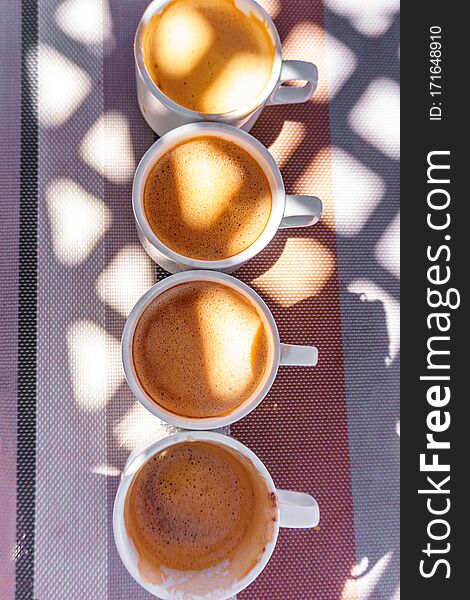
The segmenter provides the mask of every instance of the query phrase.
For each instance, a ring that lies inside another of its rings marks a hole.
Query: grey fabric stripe
[[[0,299],[2,314],[0,321],[0,505],[0,578],[2,599],[13,600],[15,592],[15,565],[14,561],[16,529],[16,477],[17,443],[16,426],[18,327],[19,229],[20,186],[20,170],[21,98],[21,2],[3,4],[0,22],[0,55],[2,59],[0,65],[0,137],[1,141],[0,158]]]
[[[325,26],[327,31],[354,53],[358,65],[347,81],[330,103],[331,143],[382,179],[385,185],[382,197],[362,227],[356,220],[364,219],[364,207],[357,206],[349,199],[348,212],[353,234],[345,235],[338,231],[337,242],[346,385],[357,559],[360,575],[354,583],[358,598],[398,598],[399,592],[399,438],[395,430],[399,415],[399,354],[388,360],[390,332],[387,328],[386,306],[378,297],[361,298],[363,282],[368,282],[383,292],[394,302],[399,302],[399,281],[377,262],[375,252],[380,239],[399,213],[399,164],[362,139],[351,128],[351,112],[372,83],[381,78],[399,82],[399,19],[391,17],[390,26],[381,36],[366,36],[353,27],[348,19],[326,9]],[[337,181],[341,158],[333,154],[333,180],[335,197],[342,184]],[[329,61],[329,76],[334,75],[335,62]],[[383,113],[384,128],[387,129],[389,115]],[[349,172],[349,179],[359,176],[357,170]],[[399,240],[394,238],[395,249],[399,249]],[[399,319],[396,311],[392,318]]]
[[[81,245],[86,227],[104,228],[105,212],[98,210],[103,197],[103,181],[101,175],[87,165],[79,154],[82,139],[102,113],[103,101],[102,70],[102,46],[101,42],[90,44],[72,38],[59,26],[57,17],[62,0],[45,0],[39,4],[39,114],[40,118],[39,157],[40,190],[38,264],[38,352],[37,491],[35,577],[35,598],[42,600],[62,600],[105,599],[107,583],[106,568],[107,541],[106,516],[106,481],[93,471],[95,465],[106,462],[106,408],[95,396],[95,380],[83,370],[89,354],[94,352],[105,318],[105,310],[95,293],[96,281],[104,265],[104,243],[97,232],[90,244],[96,243],[89,253]],[[80,394],[74,383],[74,377],[90,385]],[[87,209],[91,211],[91,223],[85,218]],[[75,22],[76,29],[83,32],[83,24]],[[87,406],[87,397],[97,401]]]
[[[111,51],[104,54],[104,114],[110,115],[110,126],[119,119],[127,125],[135,165],[155,139],[155,135],[142,119],[137,102],[132,48],[135,29],[148,2],[144,0],[129,2],[122,0],[109,0],[107,17],[112,27],[113,42]],[[125,383],[121,382],[107,412],[107,463],[117,474],[121,471],[131,451],[145,446],[153,440],[172,433],[173,429],[160,421],[140,406]],[[121,256],[132,256],[133,270],[141,276],[140,286],[150,287],[156,280],[156,267],[140,247],[136,231],[131,204],[131,178],[118,182],[107,179],[105,183],[105,199],[113,217],[113,226],[106,239],[106,263],[109,270],[118,264]],[[108,598],[113,600],[148,599],[153,597],[136,583],[127,572],[118,555],[114,542],[112,528],[112,510],[119,476],[107,476],[108,509]],[[106,313],[106,330],[114,337],[120,339],[125,318],[125,312],[108,303]],[[110,293],[118,296],[119,292],[111,286]],[[138,296],[147,288],[141,287]]]

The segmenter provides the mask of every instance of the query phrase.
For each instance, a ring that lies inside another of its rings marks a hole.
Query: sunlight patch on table
[[[161,420],[153,415],[136,400],[132,407],[116,426],[114,432],[120,447],[130,451],[135,451],[137,452],[150,444],[176,432],[177,428],[165,423]]]
[[[112,40],[112,28],[109,8],[107,0],[65,0],[57,9],[55,15],[56,22],[62,31],[71,38],[81,43],[92,45],[98,44]]]
[[[298,122],[286,120],[283,124],[280,133],[274,142],[269,146],[269,150],[275,159],[279,167],[281,168],[286,164],[302,142],[305,136],[306,127],[305,124]]]
[[[373,282],[366,279],[357,279],[350,283],[347,288],[349,292],[358,295],[363,302],[371,302],[378,301],[382,303],[385,314],[386,325],[389,339],[389,350],[388,355],[385,359],[385,364],[390,365],[396,357],[400,349],[400,303],[384,290]]]
[[[355,578],[362,576],[367,570],[367,569],[369,565],[369,558],[365,556],[366,557],[363,557],[359,563],[357,563],[352,567],[351,572],[351,576]]]
[[[258,4],[260,4],[268,13],[273,19],[278,15],[282,7],[281,0],[258,0]]]
[[[388,552],[376,562],[370,570],[359,576],[355,575],[356,565],[351,569],[351,576],[345,583],[341,596],[341,600],[372,600],[374,591],[392,558],[393,552]],[[368,564],[369,559],[366,559]]]
[[[333,12],[348,19],[353,27],[366,36],[373,37],[377,37],[385,33],[392,23],[394,16],[398,13],[400,6],[400,0],[375,0],[372,2],[369,0],[325,0],[326,6]]]
[[[91,90],[91,82],[87,73],[52,47],[40,44],[38,51],[38,116],[40,124],[46,127],[56,127],[66,122],[80,106]],[[31,88],[35,88],[35,73],[30,72]]]
[[[336,227],[333,197],[332,158],[332,148],[328,146],[319,151],[314,157],[299,177],[295,186],[295,192],[302,194],[311,194],[316,196],[321,199],[323,206],[323,212],[321,220],[322,225],[326,225],[334,231]]]
[[[318,25],[310,22],[301,22],[293,27],[282,47],[289,50],[291,55],[313,63],[317,66],[319,73],[318,87],[313,97],[313,101],[326,102],[332,99],[349,79],[357,66],[357,59],[353,50]]]
[[[385,78],[377,78],[372,82],[351,111],[348,119],[353,131],[391,159],[398,160],[400,155],[400,92],[399,85],[391,79]]]
[[[398,214],[387,228],[378,243],[375,249],[375,257],[379,264],[397,278],[400,279],[400,214]]]
[[[315,24],[308,22],[301,22],[296,25],[290,30],[283,43],[283,51],[289,56],[295,56],[296,59],[314,63],[318,67],[319,73],[318,87],[313,98],[316,101],[323,102],[327,101],[328,97],[326,82],[324,75],[326,71],[325,66],[325,54],[324,45],[325,33],[323,28]]]
[[[53,181],[49,186],[46,193],[46,198],[54,251],[59,261],[69,265],[74,265],[83,262],[91,253],[111,225],[111,214],[103,201],[89,194],[73,180],[68,178],[60,178]]]
[[[331,149],[333,168],[333,190],[335,221],[336,229],[339,234],[346,236],[354,236],[360,232],[382,199],[385,191],[385,185],[383,179],[377,174],[351,155],[340,148],[335,147]],[[316,160],[320,161],[324,160],[320,153]]]
[[[121,249],[101,274],[97,282],[97,294],[109,305],[125,317],[127,317],[136,302],[155,282],[155,269],[154,264],[139,244],[132,244]]]
[[[335,260],[333,254],[321,243],[311,238],[297,238],[293,237],[287,239],[283,252],[275,264],[267,271],[251,282],[254,287],[260,289],[283,307],[288,308],[302,301],[320,294],[335,269]]]
[[[102,327],[90,320],[81,320],[73,323],[69,329],[67,338],[69,361],[69,371],[73,386],[75,400],[80,407],[87,411],[92,412],[103,409],[122,383],[124,378],[121,364],[120,341],[106,332]]]
[[[326,34],[326,69],[323,73],[323,80],[327,81],[328,92],[328,96],[331,101],[336,95],[353,74],[358,63],[356,56],[352,50],[345,44],[340,41],[331,34]],[[320,74],[320,81],[322,81],[322,77]]]
[[[96,474],[101,475],[108,477],[116,477],[120,476],[121,472],[118,468],[107,464],[103,463],[96,465],[92,468],[92,472]]]
[[[121,113],[117,111],[108,111],[99,118],[90,129],[83,140],[80,149],[81,156],[85,162],[114,184],[123,184],[132,180],[135,169],[134,153],[130,128],[127,118]]]

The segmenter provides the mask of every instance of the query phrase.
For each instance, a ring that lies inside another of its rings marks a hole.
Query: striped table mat
[[[135,165],[155,138],[138,111],[132,56],[133,35],[147,0],[2,0],[0,4],[0,212],[1,289],[0,466],[0,595],[2,599],[75,600],[138,600],[151,597],[130,578],[117,556],[112,536],[112,503],[123,464],[129,452],[172,430],[147,413],[133,398],[123,379],[118,343],[126,316],[138,297],[162,274],[138,244],[131,208],[131,184]],[[319,90],[308,104],[266,108],[252,133],[268,146],[281,167],[288,193],[313,193],[324,199],[325,216],[316,227],[280,232],[266,250],[235,274],[260,292],[275,316],[283,342],[314,344],[321,350],[317,369],[288,368],[281,370],[270,394],[256,411],[232,427],[229,433],[253,449],[265,463],[279,487],[314,493],[323,511],[320,531],[283,530],[270,564],[254,584],[238,595],[243,600],[399,600],[399,503],[399,132],[399,41],[398,0],[262,0],[278,27],[286,57],[316,62],[320,72]]]

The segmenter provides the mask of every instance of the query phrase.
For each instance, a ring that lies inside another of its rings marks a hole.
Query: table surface
[[[131,183],[135,165],[155,138],[140,115],[136,99],[132,54],[133,33],[147,0],[2,0],[0,7],[0,171],[1,367],[0,388],[0,587],[3,600],[34,598],[41,600],[138,600],[150,597],[128,575],[117,556],[112,537],[112,503],[123,464],[130,451],[172,431],[136,403],[123,379],[118,345],[126,315],[138,297],[164,273],[153,265],[139,245],[131,210]],[[398,600],[399,592],[399,168],[398,100],[399,40],[398,0],[266,0],[262,2],[274,19],[283,43],[284,57],[316,62],[320,73],[319,89],[310,103],[265,109],[252,133],[270,149],[281,168],[288,192],[317,194],[325,204],[325,218],[315,227],[280,232],[266,250],[235,274],[260,292],[276,317],[282,341],[317,345],[320,353],[318,368],[282,368],[269,395],[255,411],[231,428],[229,433],[253,449],[266,464],[278,486],[315,494],[322,511],[320,530],[282,530],[273,559],[256,582],[238,596],[243,599]]]

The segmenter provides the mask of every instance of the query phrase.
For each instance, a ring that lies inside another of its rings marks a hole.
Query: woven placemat
[[[138,243],[131,208],[131,183],[135,165],[155,138],[140,115],[136,100],[132,52],[133,33],[147,2],[143,0],[24,0],[0,5],[1,78],[0,83],[1,262],[0,497],[0,586],[2,598],[34,598],[40,600],[122,600],[150,598],[130,577],[118,558],[112,536],[112,505],[122,467],[130,451],[173,431],[147,413],[133,398],[123,379],[118,344],[126,316],[138,297],[164,273],[150,261]],[[257,410],[231,428],[230,434],[249,446],[266,463],[278,487],[313,493],[321,504],[320,530],[282,530],[273,558],[258,580],[238,596],[248,599],[399,600],[398,469],[399,439],[398,388],[399,336],[398,84],[398,1],[268,0],[261,2],[274,18],[283,43],[284,57],[313,61],[320,67],[320,86],[313,100],[303,105],[266,108],[252,132],[269,148],[280,165],[288,192],[317,194],[324,201],[325,217],[315,227],[280,232],[266,250],[235,274],[262,294],[277,320],[282,342],[315,344],[320,352],[318,368],[282,367],[272,390]]]

